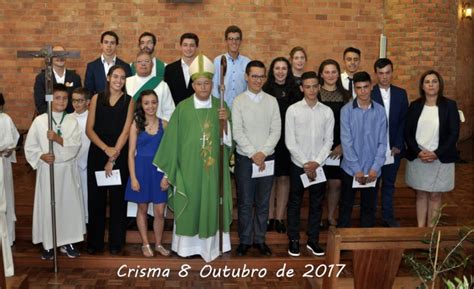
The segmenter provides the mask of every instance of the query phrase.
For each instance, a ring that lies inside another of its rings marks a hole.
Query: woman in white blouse
[[[454,187],[454,175],[455,169],[454,164],[458,157],[456,146],[459,135],[460,120],[456,102],[443,96],[444,82],[438,71],[430,70],[422,74],[419,85],[420,97],[411,103],[407,115],[405,133],[407,148],[407,156],[408,161],[405,176],[407,185],[416,190],[416,203],[418,227],[433,226],[433,220],[437,215],[438,211],[442,204],[441,193],[451,191]]]

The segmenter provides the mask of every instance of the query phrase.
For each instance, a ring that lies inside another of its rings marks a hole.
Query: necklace
[[[215,160],[212,155],[212,144],[213,146],[211,135],[212,128],[212,124],[209,120],[208,116],[211,109],[207,109],[206,115],[204,120],[202,121],[199,116],[195,108],[195,113],[201,129],[202,135],[199,141],[202,141],[201,150],[201,157],[204,163],[204,167],[206,170],[215,164]]]
[[[211,109],[207,109],[206,115],[204,121],[201,120],[198,114],[196,109],[193,111],[195,111],[196,117],[200,126],[202,134],[202,137],[199,139],[203,142],[202,143],[201,149],[203,150],[205,148],[206,144],[210,139],[210,130],[209,132],[210,124],[208,118],[209,110]]]
[[[58,125],[54,118],[52,114],[51,117],[54,124],[56,127],[57,131],[56,133],[60,136],[62,136],[62,132],[61,129],[62,123],[66,115],[66,114],[65,110],[63,113],[60,121]]]
[[[145,127],[145,131],[150,135],[155,135],[159,130],[158,123],[158,119],[156,119],[152,122],[149,122]],[[155,128],[157,128],[156,130],[155,132]]]

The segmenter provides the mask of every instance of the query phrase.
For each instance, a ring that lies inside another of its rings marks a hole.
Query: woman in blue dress
[[[138,208],[136,217],[138,229],[142,240],[142,252],[145,257],[153,257],[154,253],[149,244],[147,232],[147,211],[149,203],[153,203],[154,222],[153,225],[155,240],[155,251],[164,256],[168,256],[170,252],[162,246],[161,242],[163,233],[164,223],[164,211],[167,200],[167,190],[169,185],[164,177],[162,172],[159,172],[152,162],[162,138],[166,122],[160,119],[156,115],[158,104],[158,98],[156,94],[153,90],[144,90],[137,99],[133,122],[130,130],[129,143],[128,163],[130,175],[127,185],[125,195],[125,200],[137,203]]]

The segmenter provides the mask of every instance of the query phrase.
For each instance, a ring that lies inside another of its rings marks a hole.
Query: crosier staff
[[[219,176],[220,183],[219,186],[219,231],[220,229],[219,238],[219,254],[222,255],[223,253],[223,249],[224,219],[223,214],[224,210],[223,206],[224,182],[224,136],[224,131],[226,127],[226,120],[220,119],[220,153]],[[224,80],[226,73],[227,65],[226,56],[222,54],[220,65],[220,83],[219,87],[220,93],[220,109],[224,109],[224,97],[225,89]]]

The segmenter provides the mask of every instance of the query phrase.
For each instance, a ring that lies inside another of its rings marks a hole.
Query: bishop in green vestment
[[[179,104],[172,115],[159,148],[154,159],[154,164],[165,173],[170,185],[168,204],[175,214],[175,224],[171,249],[181,256],[201,255],[207,263],[219,256],[219,182],[224,181],[224,197],[223,252],[231,250],[229,230],[232,219],[232,198],[230,176],[228,164],[232,142],[231,137],[230,110],[226,107],[221,110],[219,100],[211,96],[214,67],[211,61],[203,55],[199,55],[190,66],[190,73],[193,80],[193,87],[196,93]],[[220,158],[220,119],[226,120],[224,143],[224,167],[223,180],[219,180],[219,162],[223,162]]]

